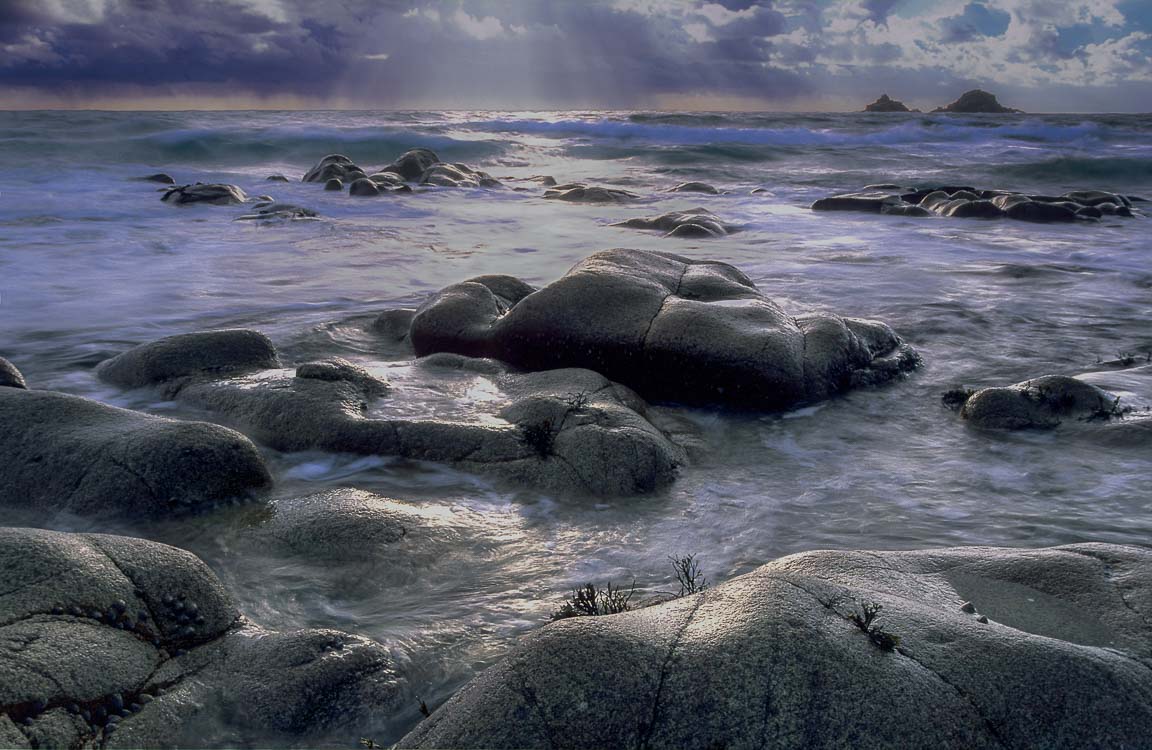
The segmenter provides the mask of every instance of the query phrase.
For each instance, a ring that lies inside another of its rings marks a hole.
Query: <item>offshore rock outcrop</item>
[[[789,316],[735,267],[715,261],[700,261],[671,254],[634,250],[609,250],[587,257],[556,282],[537,290],[509,276],[480,277],[445,288],[427,301],[414,316],[409,334],[417,355],[445,352],[498,359],[528,370],[580,367],[594,370],[637,391],[647,400],[779,410],[821,399],[853,387],[889,381],[918,366],[916,353],[883,323],[831,315]]]
[[[933,113],[959,113],[982,114],[1021,114],[1021,110],[1009,108],[1001,105],[993,94],[979,89],[974,89],[964,93],[955,101],[947,105],[932,110]]]
[[[423,186],[456,187],[498,187],[502,184],[490,175],[466,164],[442,162],[434,152],[428,149],[418,148],[404,153],[393,162],[370,174],[344,155],[336,154],[327,156],[305,174],[303,182],[325,182],[325,189],[336,190],[348,185],[350,194],[358,196],[376,196],[386,193],[409,193],[412,189],[408,183],[414,183]]]
[[[511,373],[500,363],[450,355],[431,357],[414,364],[420,383],[430,380],[455,394],[447,417],[417,416],[405,402],[407,388],[394,387],[377,375],[340,358],[302,364],[296,369],[255,369],[258,364],[276,361],[259,334],[244,332],[254,344],[253,352],[227,346],[232,339],[221,339],[221,351],[211,356],[204,353],[208,334],[166,338],[132,351],[163,351],[177,364],[157,369],[141,356],[100,368],[101,374],[113,373],[125,388],[158,383],[165,397],[188,403],[207,411],[270,447],[285,451],[316,450],[437,461],[545,489],[606,495],[631,495],[652,491],[673,482],[685,453],[645,418],[646,404],[630,390],[588,370],[567,369],[525,374]],[[472,403],[467,393],[488,393],[481,403]],[[172,376],[157,381],[158,370]],[[174,356],[183,347],[187,357]],[[228,332],[236,340],[242,332]]]
[[[874,102],[865,106],[863,112],[911,112],[911,110],[901,101],[891,99],[885,92]]]
[[[85,398],[53,392],[0,387],[0,452],[6,457],[0,464],[0,504],[92,516],[162,517],[212,507],[217,503],[246,495],[269,484],[270,476],[256,447],[243,435],[214,424],[173,420],[109,406]]]
[[[0,642],[10,645],[0,652],[0,745],[13,748],[78,747],[130,748],[282,743],[337,730],[353,738],[381,712],[395,710],[402,683],[386,650],[370,640],[329,629],[275,633],[245,622],[219,580],[204,563],[188,552],[146,540],[97,534],[72,534],[31,529],[0,528],[0,568],[5,571],[5,594],[0,597]]]
[[[867,186],[858,192],[839,194],[819,199],[810,208],[815,211],[841,211],[927,217],[935,215],[956,218],[1005,218],[1040,223],[1051,223],[1084,221],[1095,222],[1106,216],[1132,217],[1138,214],[1132,208],[1133,201],[1130,196],[1099,190],[1072,191],[1059,196],[1036,194],[1031,195],[1002,190],[980,189],[968,186],[946,186],[915,188],[884,184]]]
[[[1025,747],[1139,747],[1152,731],[1152,551],[1102,543],[1041,549],[958,548],[905,552],[814,552],[788,556],[699,594],[630,613],[562,620],[528,636],[507,658],[468,683],[398,743],[400,748],[699,747],[845,748],[928,747],[946,749]]]
[[[589,185],[582,183],[568,183],[562,185],[558,185],[546,190],[543,197],[549,199],[580,203],[626,203],[640,200],[639,194],[620,189]]]

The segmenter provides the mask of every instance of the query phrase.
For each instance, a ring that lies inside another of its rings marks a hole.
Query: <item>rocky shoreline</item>
[[[442,555],[470,531],[441,521],[420,506],[355,488],[278,498],[269,452],[314,452],[426,462],[485,477],[504,487],[545,489],[560,499],[657,496],[678,481],[705,439],[680,418],[688,411],[766,415],[812,408],[850,393],[866,402],[882,389],[899,390],[931,360],[931,341],[913,345],[883,321],[818,309],[796,316],[729,262],[646,250],[613,249],[590,254],[552,282],[537,286],[494,269],[434,291],[417,308],[382,309],[357,330],[390,356],[368,364],[336,356],[290,356],[257,330],[230,328],[180,334],[126,348],[93,368],[94,377],[118,394],[137,393],[196,412],[199,421],[162,417],[38,387],[0,357],[0,503],[51,525],[66,514],[99,528],[111,518],[143,531],[151,521],[194,516],[211,521],[236,504],[261,510],[242,537],[264,553],[325,571]],[[633,611],[548,624],[465,687],[401,740],[399,747],[698,746],[1139,746],[1152,729],[1148,616],[1152,615],[1152,552],[1128,545],[1088,544],[1041,549],[947,548],[910,552],[814,552],[786,557],[705,591]],[[1,527],[0,562],[8,574],[0,599],[0,746],[24,748],[302,745],[335,731],[370,736],[382,716],[409,713],[419,700],[407,665],[370,639],[336,630],[275,631],[242,617],[224,580],[190,552],[132,536]],[[1091,372],[1038,373],[1024,381],[943,393],[937,420],[977,442],[998,431],[1042,431],[1067,445],[1083,439],[1139,444],[1152,434],[1152,369],[1135,356]],[[1140,197],[1090,189],[1051,196],[965,187],[886,184],[818,200],[811,209],[911,216],[1097,223],[1106,217],[1142,218]],[[357,197],[408,200],[435,190],[530,190],[418,148],[371,173],[341,154],[324,157],[302,181]],[[244,206],[246,221],[316,220],[316,212],[219,183],[180,185],[151,174],[172,206]],[[618,221],[620,227],[718,243],[739,228],[703,207]],[[647,200],[633,191],[541,177],[540,200],[629,206]],[[448,415],[423,413],[409,383],[429,385],[452,404]],[[715,195],[723,190],[687,181],[669,192]]]

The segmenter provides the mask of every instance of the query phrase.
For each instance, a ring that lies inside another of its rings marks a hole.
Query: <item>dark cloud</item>
[[[902,0],[863,0],[860,5],[867,13],[867,19],[878,25],[886,25],[889,14],[904,1]]]
[[[1011,17],[1008,12],[977,3],[970,3],[964,7],[961,14],[940,20],[943,43],[957,43],[973,41],[986,37],[1002,36],[1010,25]]]

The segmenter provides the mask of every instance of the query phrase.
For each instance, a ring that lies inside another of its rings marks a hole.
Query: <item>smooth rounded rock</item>
[[[238,373],[279,366],[279,362],[273,343],[261,333],[248,329],[226,329],[175,335],[137,346],[100,364],[97,369],[98,378],[123,388],[137,388],[195,374],[223,374]]]

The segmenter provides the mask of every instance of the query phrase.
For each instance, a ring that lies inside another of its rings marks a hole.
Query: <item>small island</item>
[[[874,102],[867,105],[864,109],[865,112],[911,112],[911,110],[901,101],[891,99],[885,92]]]
[[[974,89],[964,93],[955,101],[943,107],[939,107],[932,111],[936,113],[980,113],[1003,114],[1020,114],[1021,110],[1005,107],[999,103],[995,95],[979,89]]]

